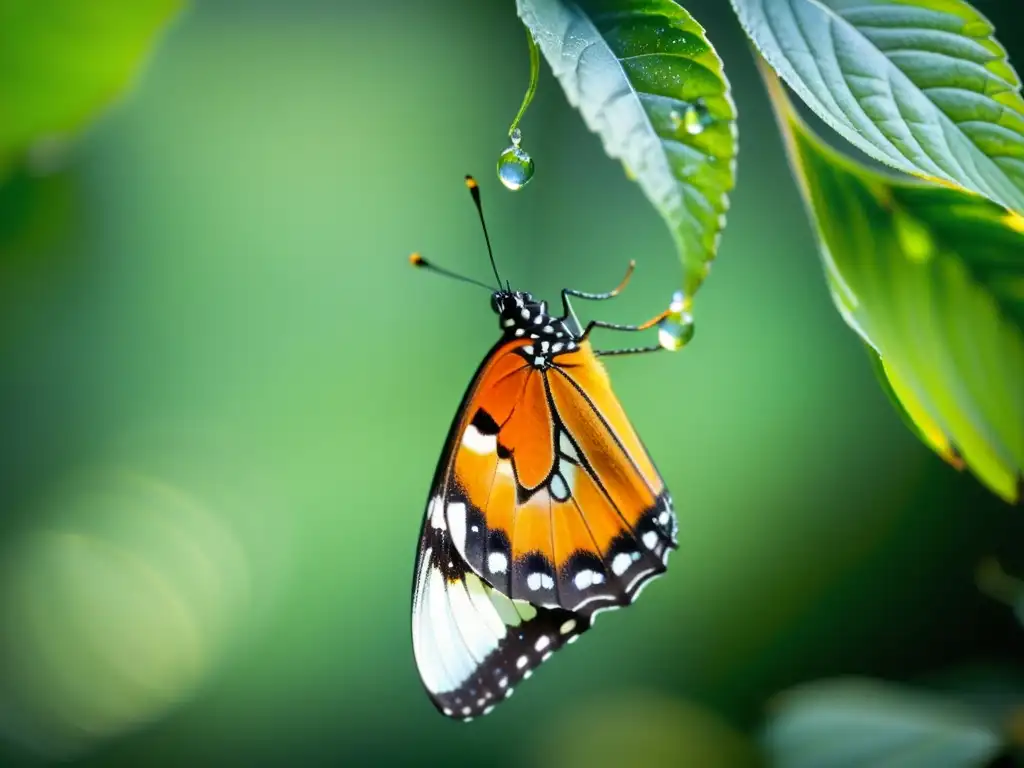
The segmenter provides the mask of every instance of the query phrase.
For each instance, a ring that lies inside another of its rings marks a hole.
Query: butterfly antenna
[[[471,284],[483,288],[489,292],[493,292],[493,288],[479,281],[437,266],[429,262],[418,253],[412,253],[409,258],[411,264],[415,267],[422,268],[453,279]]]
[[[492,248],[482,209],[481,198],[478,184],[472,176],[468,175],[465,178],[466,185],[470,192],[477,210],[484,235],[490,261],[496,280],[499,291],[502,283],[497,270]]]

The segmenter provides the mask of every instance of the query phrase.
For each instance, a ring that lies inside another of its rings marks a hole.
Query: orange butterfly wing
[[[624,605],[633,600],[647,581],[663,572],[669,551],[675,548],[676,522],[671,500],[659,475],[611,389],[606,372],[586,341],[576,351],[559,354],[547,368],[535,368],[523,350],[525,342],[513,341],[496,350],[464,404],[462,418],[450,437],[448,470],[437,491],[456,550],[482,579],[509,597],[544,606],[578,610],[587,604],[597,608]]]

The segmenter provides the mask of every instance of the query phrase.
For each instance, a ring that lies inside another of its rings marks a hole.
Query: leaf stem
[[[532,100],[536,90],[539,78],[539,68],[540,56],[538,47],[529,28],[524,25],[524,29],[526,33],[528,45],[530,64],[530,78],[528,88],[518,112],[511,124],[508,132],[510,137],[517,128],[520,121]]]

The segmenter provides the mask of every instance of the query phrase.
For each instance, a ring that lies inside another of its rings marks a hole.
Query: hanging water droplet
[[[686,310],[687,302],[682,292],[678,290],[674,295],[669,308],[669,314],[658,323],[658,340],[660,345],[667,350],[676,351],[680,349],[692,340],[695,330],[694,322],[691,314]]]
[[[521,142],[521,131],[519,128],[515,128],[510,132],[509,137],[512,143],[512,145],[518,147]]]
[[[683,126],[688,134],[695,135],[702,133],[707,126],[712,120],[709,110],[703,100],[698,98],[695,102],[686,108],[683,118]]]
[[[506,188],[514,191],[521,188],[530,181],[534,173],[534,160],[518,145],[522,138],[517,128],[510,134],[513,144],[505,149],[499,157],[497,165],[497,175]]]

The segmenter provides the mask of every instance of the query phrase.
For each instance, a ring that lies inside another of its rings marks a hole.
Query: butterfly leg
[[[604,356],[621,355],[638,354],[662,351],[666,348],[659,344],[645,347],[639,347],[610,350],[595,350],[594,353],[597,357]]]
[[[564,289],[562,292],[563,305],[566,310],[571,311],[568,302],[568,297],[571,296],[589,300],[606,300],[617,296],[627,285],[636,266],[635,260],[630,260],[626,273],[619,285],[610,291],[602,293],[591,293],[580,291],[573,289]]]
[[[633,332],[647,330],[655,326],[662,320],[671,314],[670,310],[664,310],[653,318],[639,325],[617,324],[598,320],[594,320],[588,323],[583,333],[583,339],[587,338],[594,327],[613,330]]]
[[[570,296],[588,300],[605,300],[613,298],[619,294],[627,285],[635,268],[635,260],[630,260],[625,276],[615,288],[610,291],[602,293],[592,293],[571,289],[563,289],[561,293],[563,308],[563,320],[569,320],[575,327],[575,332],[580,332],[581,325],[569,300]]]
[[[610,323],[597,320],[591,321],[586,327],[583,334],[584,339],[588,337],[591,331],[595,328],[634,332],[647,330],[655,326],[662,320],[670,315],[670,310],[665,310],[649,320],[639,325],[630,325]],[[658,351],[664,349],[660,344],[643,347],[637,347],[614,350],[595,350],[595,354],[599,356],[637,354]]]

